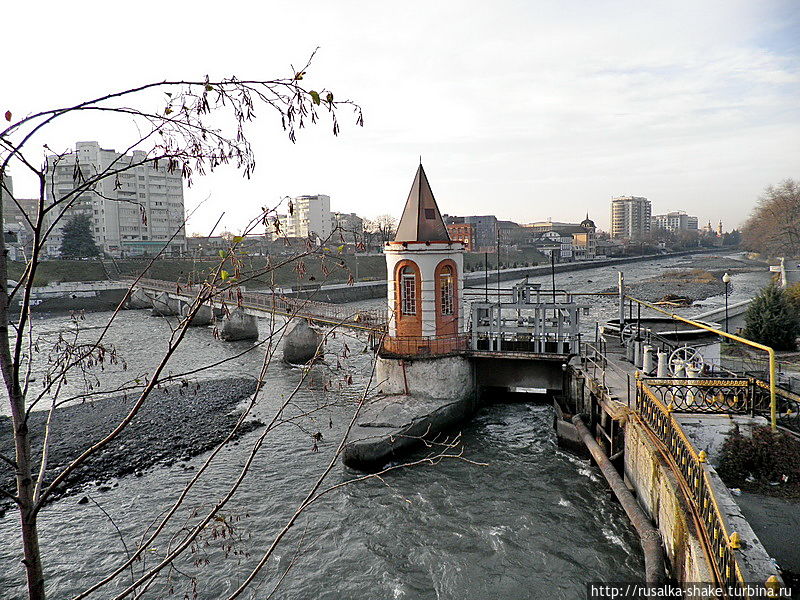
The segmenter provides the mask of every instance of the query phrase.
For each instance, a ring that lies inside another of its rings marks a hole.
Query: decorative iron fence
[[[771,414],[769,384],[759,379],[747,378],[703,379],[670,379],[642,378],[650,391],[665,405],[675,412],[714,414],[741,414],[760,415],[769,419]],[[800,434],[800,395],[778,387],[776,391],[777,424]]]
[[[694,378],[666,379],[644,378],[648,388],[665,406],[676,412],[706,413],[753,414],[753,397],[751,380],[742,378],[728,379],[706,379]]]
[[[705,458],[698,453],[680,426],[672,416],[672,410],[668,408],[651,388],[651,380],[637,380],[636,404],[637,414],[664,445],[674,466],[680,474],[696,513],[700,518],[713,562],[714,569],[721,585],[738,591],[736,597],[747,597],[744,578],[731,539],[732,534],[721,511],[706,467]]]
[[[776,387],[776,402],[777,420],[778,424],[800,434],[800,395],[779,387]],[[758,379],[753,380],[753,390],[755,413],[769,415],[770,413],[770,400],[769,383]]]

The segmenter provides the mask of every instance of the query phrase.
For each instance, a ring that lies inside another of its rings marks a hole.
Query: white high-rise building
[[[286,236],[305,238],[310,236],[325,240],[332,234],[332,224],[330,206],[330,197],[324,194],[299,196],[293,199],[293,212],[286,219]]]
[[[633,239],[639,238],[651,230],[651,202],[645,197],[623,196],[611,199],[611,236],[615,238],[622,237]]]
[[[101,180],[91,189],[83,192],[64,214],[47,239],[45,251],[48,256],[59,257],[62,238],[61,231],[66,221],[73,215],[86,214],[91,218],[94,241],[102,251],[113,256],[154,255],[167,245],[165,255],[180,255],[186,248],[184,221],[183,181],[180,169],[170,173],[165,162],[158,163],[146,162],[146,152],[136,151],[126,156],[112,150],[102,149],[97,142],[76,142],[75,151],[61,156],[47,156],[47,205],[51,206],[56,200],[64,197],[80,185],[80,179],[76,179],[76,165],[80,170],[84,180],[116,168],[143,163]],[[50,222],[64,210],[56,208],[49,217]]]
[[[684,211],[675,211],[665,214],[652,216],[651,222],[652,228],[660,228],[672,232],[698,230],[698,218],[696,217],[687,215]]]

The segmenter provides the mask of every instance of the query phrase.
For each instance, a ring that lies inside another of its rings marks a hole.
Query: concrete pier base
[[[135,288],[130,294],[127,300],[126,307],[133,310],[145,309],[149,309],[153,307],[153,301],[150,295],[141,288]]]
[[[473,366],[468,358],[460,356],[409,359],[379,358],[376,367],[376,378],[381,394],[367,403],[343,451],[343,460],[347,466],[364,470],[379,468],[390,462],[402,459],[402,455],[421,444],[423,440],[443,439],[443,432],[470,417],[477,408]]]
[[[294,319],[290,329],[284,338],[283,355],[284,361],[291,364],[304,364],[314,359],[321,351],[322,335],[311,327],[306,319]]]
[[[475,391],[474,378],[474,366],[468,358],[461,356],[447,356],[409,359],[377,358],[375,379],[380,393],[390,395],[406,395],[450,399],[474,396]]]
[[[236,341],[257,339],[258,335],[257,318],[246,313],[240,309],[236,309],[230,313],[227,317],[223,318],[220,336],[224,341]]]
[[[469,418],[475,410],[473,398],[449,399],[434,399],[403,395],[374,397],[366,406],[343,451],[343,460],[346,465],[362,470],[378,469],[393,461],[402,460],[404,454],[421,444],[423,440],[437,439],[441,441],[446,440],[442,432]]]
[[[214,315],[211,307],[205,305],[201,305],[188,325],[193,326],[207,326],[212,323]],[[184,318],[188,313],[191,305],[184,303],[181,308],[181,314]]]
[[[163,292],[152,300],[152,316],[158,316],[162,317],[171,316],[176,316],[180,314],[180,302],[177,300],[171,299],[166,292]]]

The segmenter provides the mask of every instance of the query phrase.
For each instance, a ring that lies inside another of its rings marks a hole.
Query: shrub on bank
[[[723,444],[718,472],[727,485],[781,495],[800,496],[800,441],[791,435],[781,431],[773,432],[767,425],[754,428],[751,436],[743,436],[737,425]]]
[[[794,283],[786,288],[785,292],[784,292],[789,303],[791,305],[798,315],[800,315],[800,283]]]
[[[800,332],[800,323],[798,319],[798,313],[793,307],[784,291],[776,283],[772,283],[766,287],[751,302],[745,315],[746,327],[743,335],[750,340],[770,346],[776,350],[794,350],[797,346],[797,337]]]

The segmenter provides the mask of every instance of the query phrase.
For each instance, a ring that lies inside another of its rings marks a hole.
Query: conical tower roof
[[[421,163],[415,177],[401,218],[399,223],[394,242],[443,242],[450,241],[450,238]]]

